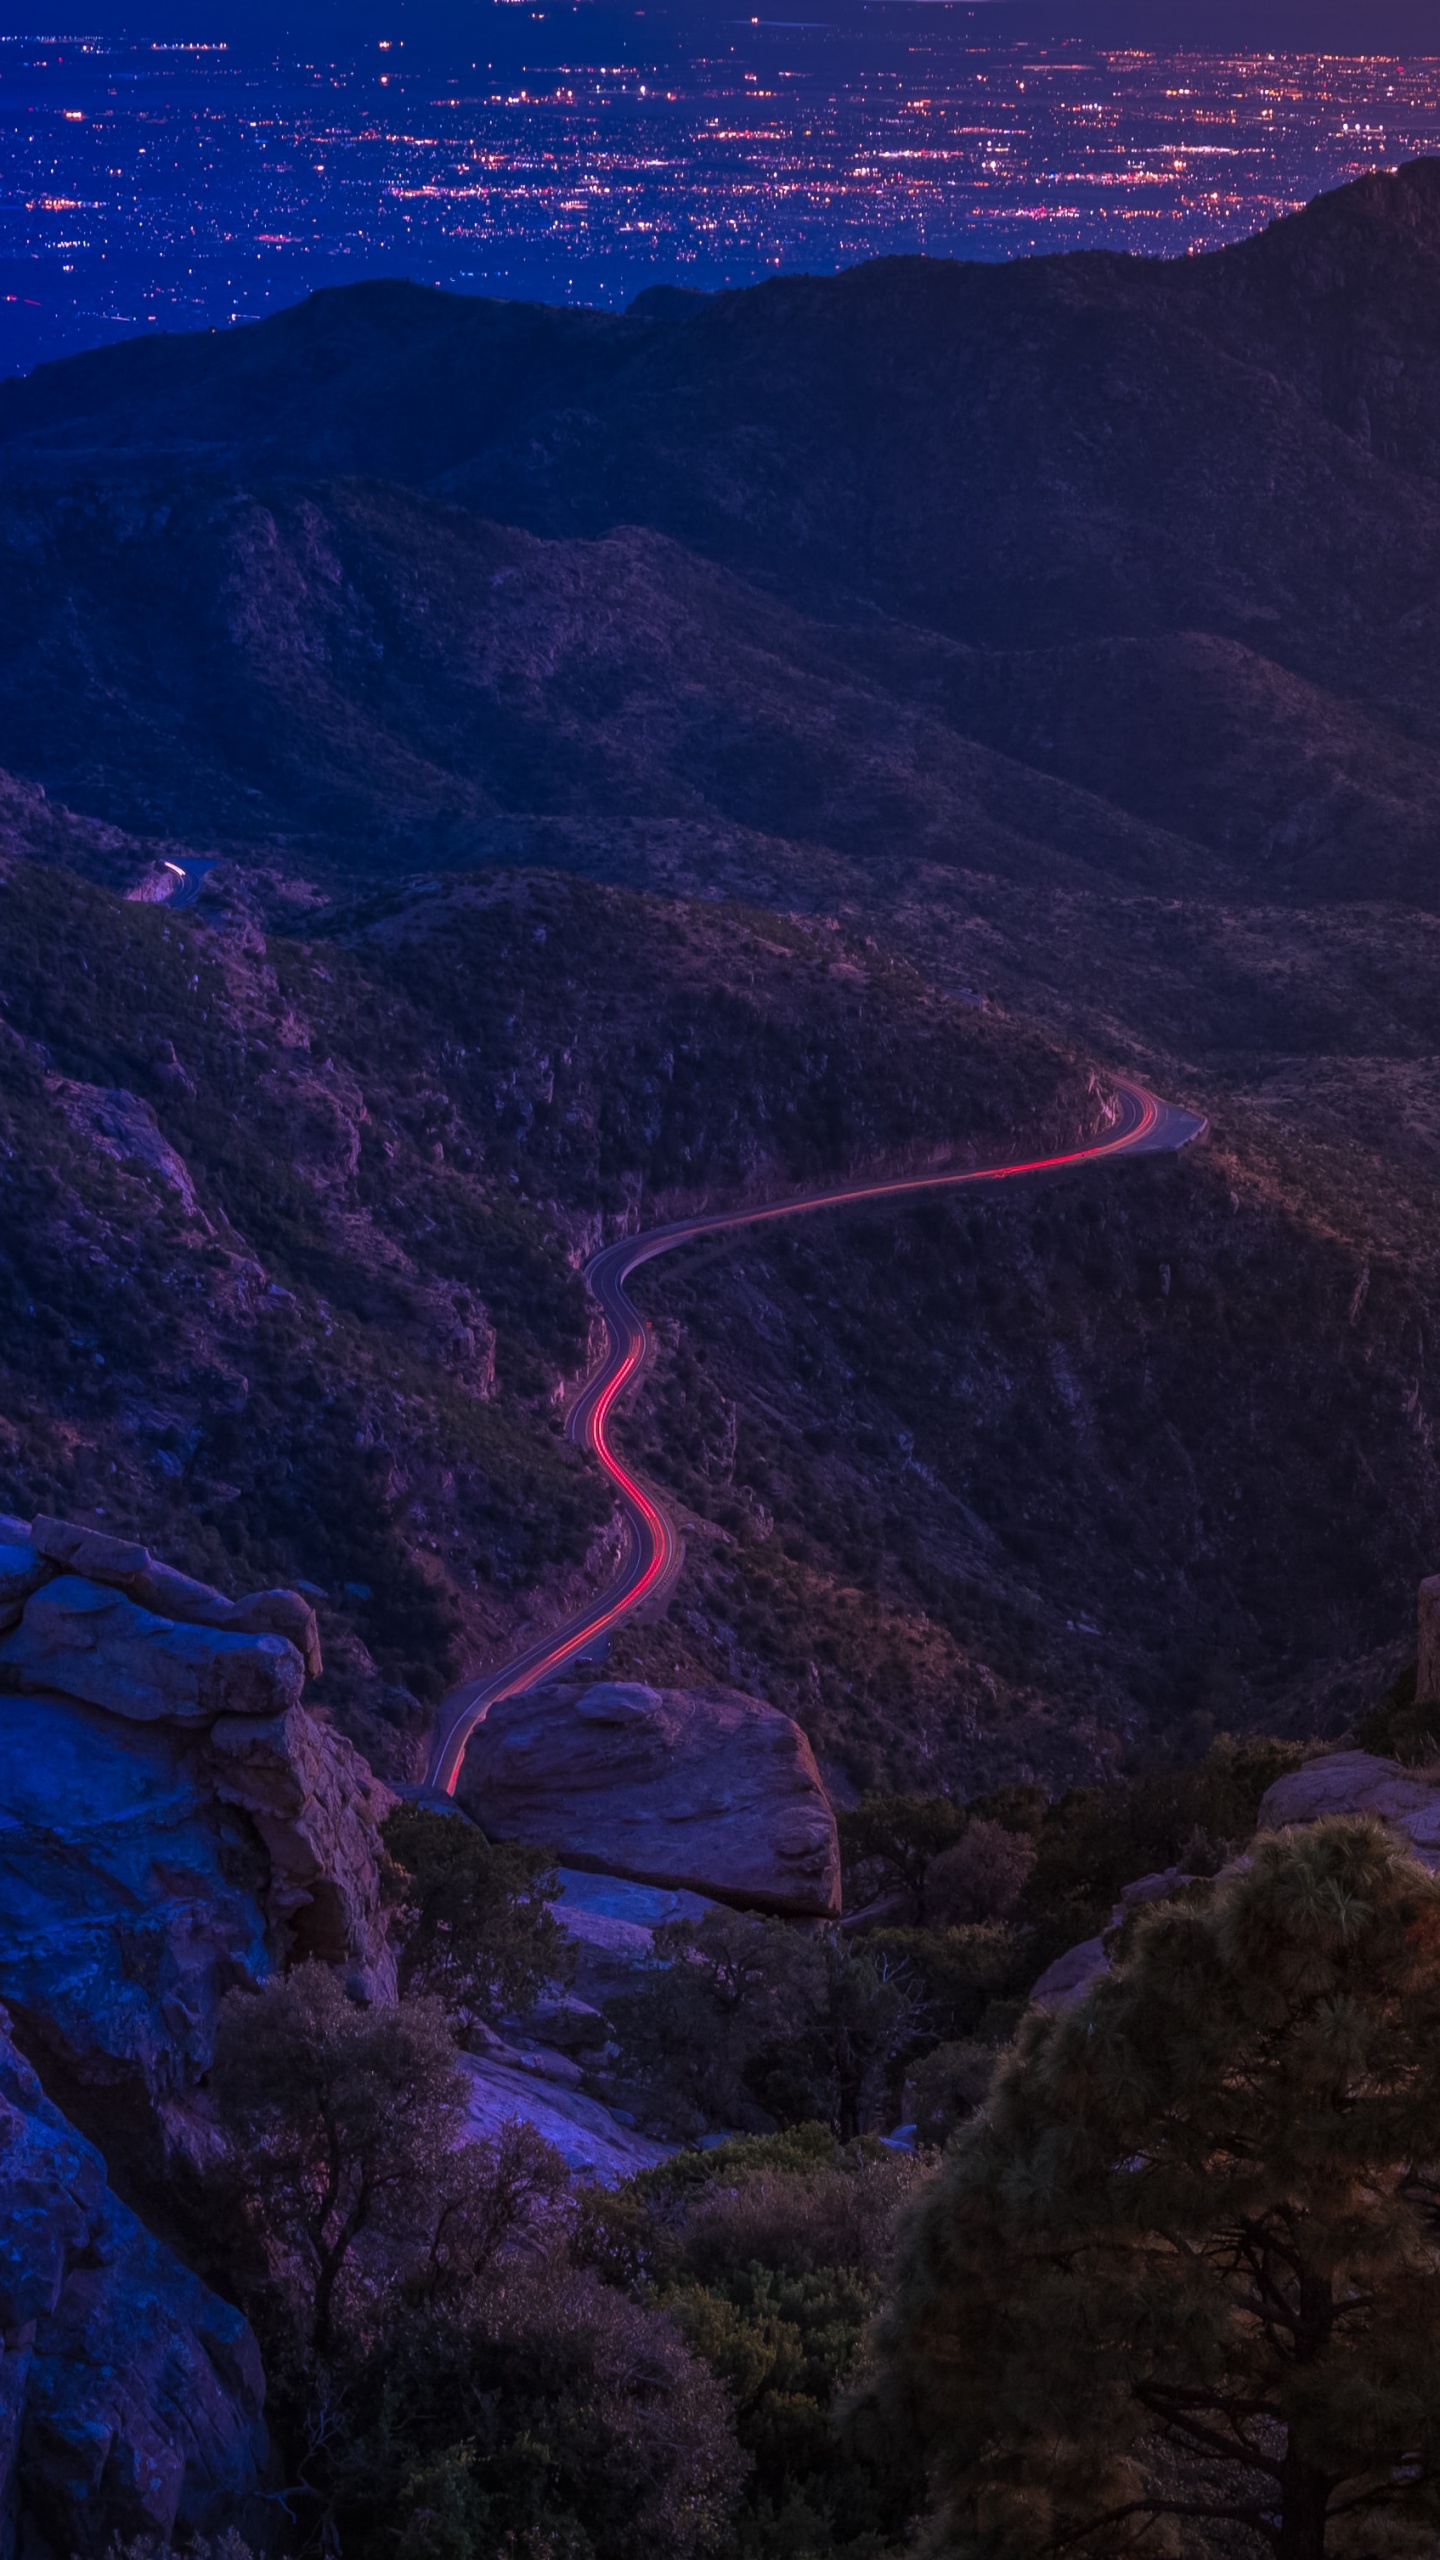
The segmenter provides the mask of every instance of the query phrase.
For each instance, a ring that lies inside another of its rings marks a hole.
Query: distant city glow
[[[485,65],[412,73],[388,41],[354,64],[243,65],[222,47],[0,40],[0,370],[134,333],[233,325],[325,285],[397,272],[456,290],[618,306],[655,281],[712,289],[796,269],[826,272],[878,255],[918,253],[995,259],[1072,247],[1181,254],[1247,235],[1331,185],[1440,147],[1440,59],[1113,52],[979,44],[973,36],[897,34],[890,56],[856,63],[807,30],[804,56],[755,55],[750,22],[730,47],[671,68],[578,62],[493,76]]]

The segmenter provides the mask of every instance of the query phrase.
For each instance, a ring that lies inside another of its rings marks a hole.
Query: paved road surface
[[[428,1779],[430,1788],[452,1794],[468,1740],[493,1703],[546,1679],[646,1601],[661,1595],[678,1570],[682,1551],[678,1532],[660,1500],[629,1470],[612,1445],[608,1431],[617,1401],[645,1365],[652,1337],[627,1296],[625,1283],[641,1265],[706,1233],[788,1217],[798,1213],[1041,1175],[1144,1152],[1176,1152],[1204,1133],[1205,1121],[1122,1079],[1116,1082],[1117,1121],[1106,1138],[1062,1156],[815,1191],[763,1206],[702,1214],[620,1240],[594,1255],[584,1275],[607,1325],[607,1349],[571,1409],[567,1426],[571,1440],[595,1453],[616,1489],[629,1534],[626,1560],[618,1581],[572,1618],[542,1634],[508,1664],[464,1683],[444,1699]]]
[[[174,877],[174,884],[165,903],[172,909],[185,909],[198,902],[210,873],[216,866],[216,858],[187,858],[182,862],[166,858],[165,867]]]

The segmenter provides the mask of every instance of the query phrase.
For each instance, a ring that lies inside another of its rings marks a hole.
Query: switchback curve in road
[[[492,1705],[550,1676],[666,1586],[678,1570],[682,1551],[678,1531],[660,1499],[627,1467],[610,1442],[609,1426],[618,1400],[644,1367],[652,1336],[628,1297],[625,1283],[640,1266],[707,1233],[768,1222],[809,1211],[896,1199],[1064,1171],[1127,1155],[1178,1151],[1202,1135],[1207,1122],[1124,1078],[1114,1081],[1117,1122],[1104,1138],[1066,1154],[937,1174],[875,1180],[808,1192],[767,1204],[703,1213],[624,1238],[600,1249],[586,1266],[585,1279],[606,1323],[606,1349],[572,1405],[567,1422],[568,1437],[597,1456],[615,1488],[628,1531],[628,1553],[618,1580],[563,1624],[545,1632],[502,1668],[473,1677],[443,1699],[428,1776],[429,1788],[453,1794],[467,1742]]]

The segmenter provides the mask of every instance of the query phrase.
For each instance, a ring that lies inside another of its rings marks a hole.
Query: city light
[[[2,367],[147,328],[194,329],[258,316],[322,285],[388,272],[462,290],[621,306],[653,281],[712,289],[786,271],[831,271],[874,256],[911,253],[991,259],[1080,247],[1182,255],[1250,234],[1330,186],[1440,147],[1440,60],[1044,50],[907,34],[861,69],[813,48],[786,63],[739,25],[734,48],[675,67],[564,62],[499,76],[473,64],[436,76],[408,69],[398,41],[382,38],[359,63],[281,65],[259,76],[219,48],[0,41]]]

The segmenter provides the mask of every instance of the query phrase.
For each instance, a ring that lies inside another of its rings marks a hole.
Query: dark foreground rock
[[[168,2549],[172,2534],[217,2532],[241,2524],[267,2464],[260,2354],[247,2323],[174,2258],[111,2192],[101,2156],[46,2099],[33,2072],[13,2049],[0,2011],[0,2540],[34,2560],[99,2560],[113,2545],[141,2538]]]
[[[387,1941],[378,1826],[392,1801],[357,1754],[298,1708],[278,1720],[223,1719],[204,1737],[116,1718],[76,1699],[28,1694],[5,1699],[0,1717],[0,1994],[15,2011],[27,2050],[62,2076],[67,2102],[88,2090],[96,2107],[124,2096],[118,2123],[143,2121],[158,2138],[171,2108],[208,2070],[221,2000],[234,1985],[256,1986],[276,1964],[312,1953],[342,1969],[359,1997],[393,1997],[395,1960]]]
[[[638,1684],[603,1681],[586,1686],[559,1684],[506,1700],[493,1707],[469,1744],[458,1791],[463,1805],[492,1837],[544,1843],[568,1864],[664,1887],[683,1888],[756,1910],[796,1916],[838,1915],[840,1900],[839,1855],[834,1819],[808,1742],[793,1720],[763,1703],[729,1690],[657,1690]]]
[[[258,1984],[270,1967],[266,1851],[242,1815],[216,1802],[197,1755],[161,1728],[123,1723],[80,1701],[15,1696],[0,1704],[0,1994],[16,2013],[27,2047],[54,2060],[67,2079],[98,2089],[140,2091],[159,2108],[208,2068],[220,2001],[234,1983]]]

